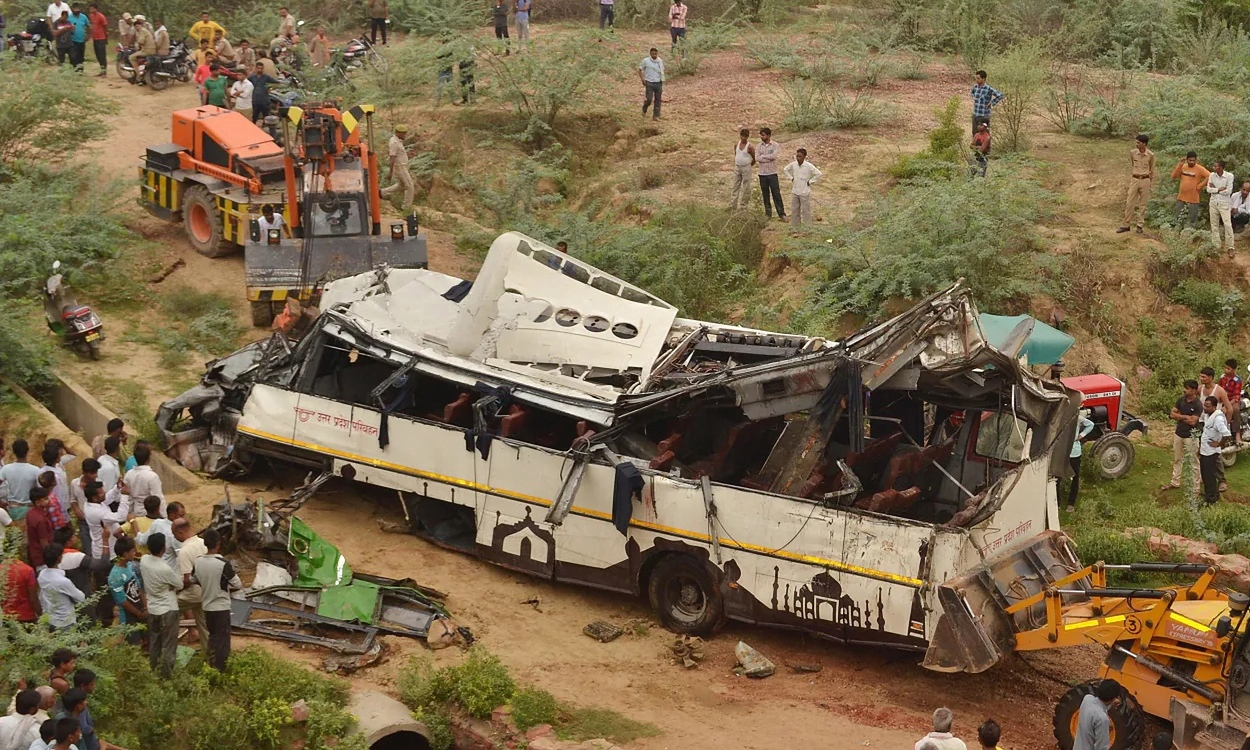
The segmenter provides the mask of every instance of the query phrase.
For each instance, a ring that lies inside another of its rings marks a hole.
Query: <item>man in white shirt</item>
[[[807,151],[800,147],[796,152],[795,160],[785,167],[783,173],[792,181],[791,220],[792,229],[797,231],[802,223],[811,223],[811,193],[810,186],[822,176],[822,172],[807,160]]]
[[[178,564],[177,553],[181,546],[172,530],[172,523],[185,516],[185,510],[181,503],[175,502],[168,504],[166,509],[167,517],[154,520],[146,532],[138,533],[135,538],[136,542],[140,545],[146,545],[149,537],[154,534],[162,534],[166,540],[166,550],[163,558],[172,569],[177,570]]]
[[[209,552],[202,537],[194,535],[189,521],[184,517],[173,521],[172,526],[173,537],[179,542],[180,546],[177,555],[177,571],[184,579],[184,589],[178,594],[178,605],[181,612],[191,611],[196,625],[201,647],[207,657],[212,657],[209,648],[210,638],[203,608],[202,587],[193,578],[195,562]]]
[[[12,450],[17,460],[0,468],[0,482],[7,491],[7,512],[13,521],[22,521],[30,508],[30,491],[36,486],[40,470],[27,460],[29,449],[27,441],[23,439],[13,441]]]
[[[141,502],[151,495],[161,498],[161,517],[166,516],[166,502],[163,492],[160,478],[150,466],[151,450],[149,446],[140,444],[135,446],[134,457],[137,465],[125,474],[124,482],[129,488],[129,494],[136,498]]]
[[[64,2],[57,1],[48,5],[46,12],[46,17],[50,28],[54,22],[61,18],[62,13],[71,13],[72,9],[70,5]]]
[[[1224,247],[1230,259],[1234,256],[1234,237],[1231,219],[1231,200],[1234,192],[1235,178],[1233,173],[1225,171],[1223,160],[1216,160],[1208,177],[1206,190],[1210,196],[1209,209],[1212,237],[1215,245]]]
[[[110,435],[105,440],[105,453],[98,458],[100,467],[97,473],[97,480],[103,484],[106,492],[114,488],[120,480],[122,472],[119,456],[120,450],[120,441],[118,437]]]
[[[953,723],[953,713],[950,709],[943,707],[935,710],[933,716],[934,731],[929,733],[915,744],[915,750],[921,750],[926,743],[931,744],[938,750],[967,750],[966,745],[961,739],[954,737],[951,731]]]
[[[252,116],[252,96],[254,89],[254,85],[247,77],[243,77],[232,84],[229,94],[232,102],[234,110],[245,116],[250,120]]]
[[[150,666],[153,671],[159,670],[167,679],[172,673],[176,655],[179,619],[177,592],[183,588],[183,579],[162,558],[165,551],[165,537],[160,534],[151,534],[148,540],[149,553],[140,559],[140,575],[147,598]]]
[[[131,495],[127,494],[127,485],[123,482],[106,494],[101,483],[97,481],[88,485],[85,490],[87,502],[83,509],[84,517],[90,536],[90,552],[92,572],[103,571],[106,577],[113,555],[114,543],[120,526],[128,520]],[[110,509],[110,504],[118,502],[118,509],[114,511]]]
[[[1232,224],[1235,232],[1240,231],[1250,222],[1250,180],[1242,183],[1241,190],[1234,194],[1231,199],[1230,209]]]
[[[39,738],[39,720],[36,716],[41,702],[41,695],[35,689],[25,689],[17,693],[14,702],[14,713],[0,718],[0,750],[27,750],[32,743]]]
[[[46,441],[42,456],[45,465],[40,469],[40,473],[52,471],[56,478],[55,490],[63,510],[68,511],[69,499],[69,482],[63,465],[73,461],[75,457],[65,449],[63,441],[53,438]]]
[[[639,80],[644,83],[645,99],[641,110],[644,116],[654,101],[653,120],[659,120],[662,98],[663,83],[665,78],[665,69],[663,60],[659,58],[657,48],[652,47],[649,51],[649,55],[643,59],[639,66]]]
[[[1224,439],[1231,436],[1219,399],[1214,395],[1204,398],[1203,409],[1205,414],[1199,452],[1199,462],[1204,500],[1208,505],[1218,502],[1220,493],[1217,467],[1222,458],[1221,447]]]
[[[40,603],[44,612],[49,618],[49,625],[54,629],[64,629],[73,626],[77,620],[75,606],[85,601],[86,596],[68,578],[63,570],[59,568],[64,548],[56,544],[45,546],[44,561],[47,566],[37,576]]]

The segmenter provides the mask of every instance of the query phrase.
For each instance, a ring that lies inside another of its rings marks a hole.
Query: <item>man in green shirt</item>
[[[228,108],[227,99],[227,82],[226,78],[222,76],[218,67],[215,64],[211,69],[211,73],[209,78],[205,80],[204,87],[206,92],[208,105],[213,105],[224,108]]]

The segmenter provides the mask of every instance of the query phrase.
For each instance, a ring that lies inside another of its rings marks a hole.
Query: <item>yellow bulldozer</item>
[[[1038,536],[1023,547],[990,559],[971,573],[941,585],[936,595],[943,610],[925,659],[925,666],[939,671],[983,672],[1011,651],[1026,652],[1096,643],[1108,651],[1097,678],[1074,686],[1057,701],[1053,732],[1061,750],[1072,750],[1080,702],[1103,679],[1116,679],[1125,691],[1119,706],[1111,712],[1111,750],[1136,749],[1144,740],[1146,713],[1172,725],[1173,743],[1178,750],[1250,750],[1250,651],[1247,647],[1247,612],[1250,596],[1215,586],[1218,569],[1204,564],[1142,563],[1126,565],[1081,565],[1066,535],[1051,531]],[[1187,585],[1140,589],[1108,586],[1107,573],[1115,570],[1147,574],[1165,574],[1193,578]]]

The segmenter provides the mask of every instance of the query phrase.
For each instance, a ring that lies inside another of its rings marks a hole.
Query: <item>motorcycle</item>
[[[167,88],[175,81],[187,82],[192,79],[194,71],[194,60],[184,40],[174,43],[167,55],[149,57],[146,63],[144,73],[144,82],[155,91],[161,91]]]
[[[101,343],[105,337],[101,320],[89,307],[80,305],[59,273],[61,265],[60,261],[54,261],[52,268],[53,274],[46,281],[44,291],[44,301],[45,315],[49,328],[75,350],[81,352],[85,351],[93,360],[99,359]]]
[[[370,40],[367,34],[362,34],[361,36],[348,42],[342,52],[344,62],[349,70],[356,70],[367,64],[380,73],[386,73],[390,66],[386,59]]]
[[[127,47],[120,43],[118,43],[115,50],[115,70],[118,76],[123,80],[133,83],[135,82],[135,71],[130,62],[130,56],[134,51],[134,47]]]
[[[1225,452],[1221,454],[1222,463],[1226,468],[1231,467],[1235,464],[1239,452],[1228,446],[1235,446],[1239,448],[1250,447],[1250,393],[1243,392],[1240,401],[1240,410],[1236,420],[1236,424],[1230,424],[1229,428],[1235,438],[1239,438],[1239,442],[1228,438],[1225,443]],[[1246,369],[1250,372],[1250,365]]]
[[[7,41],[7,46],[12,48],[17,59],[41,59],[49,63],[58,63],[58,58],[51,42],[51,34],[46,20],[41,18],[32,18],[27,22],[25,31],[9,35]]]

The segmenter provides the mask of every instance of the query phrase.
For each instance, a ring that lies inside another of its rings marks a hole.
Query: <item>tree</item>
[[[79,149],[92,141],[102,139],[108,132],[105,116],[116,111],[115,104],[95,93],[91,79],[74,72],[66,66],[52,67],[32,64],[0,66],[0,89],[3,93],[4,106],[0,108],[0,165],[0,169],[11,169],[21,160],[46,164],[58,163],[78,154]]]
[[[995,109],[994,148],[1004,151],[1019,151],[1027,149],[1027,139],[1024,133],[1024,125],[1046,83],[1048,72],[1048,57],[1042,45],[1034,39],[1015,46],[995,61],[994,68],[994,82],[1005,98]]]

